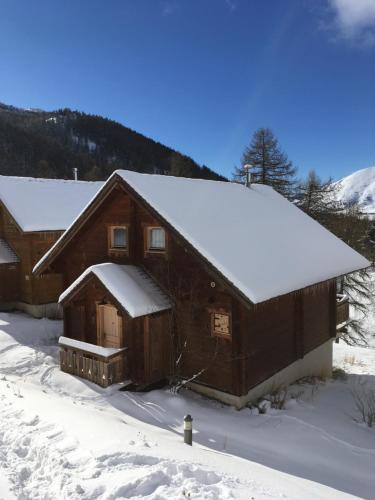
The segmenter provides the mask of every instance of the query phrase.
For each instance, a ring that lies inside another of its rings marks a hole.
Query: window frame
[[[108,248],[109,252],[114,253],[119,252],[124,253],[128,253],[129,251],[129,229],[127,224],[118,224],[114,225],[110,225],[108,228]],[[122,229],[126,230],[126,247],[118,247],[114,246],[114,230],[117,229]]]
[[[166,231],[164,227],[159,225],[150,225],[145,227],[145,249],[146,253],[165,254],[167,251],[167,235]],[[150,246],[151,244],[151,233],[153,229],[160,229],[164,231],[164,247],[162,248],[155,248]]]
[[[232,340],[232,317],[231,312],[228,311],[223,309],[211,309],[210,311],[209,309],[210,317],[210,329],[211,337],[217,337],[222,338],[228,340]],[[224,333],[215,331],[215,315],[227,316],[228,318],[228,327],[229,333]]]

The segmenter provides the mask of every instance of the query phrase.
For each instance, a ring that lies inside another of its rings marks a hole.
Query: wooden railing
[[[349,301],[347,296],[341,295],[337,295],[336,310],[336,324],[338,328],[339,328],[346,324],[346,323],[349,319]]]
[[[62,371],[72,374],[93,382],[103,387],[106,387],[114,383],[123,381],[126,375],[126,348],[118,349],[103,348],[95,345],[71,339],[64,337],[60,337],[59,341],[60,351],[60,366]]]

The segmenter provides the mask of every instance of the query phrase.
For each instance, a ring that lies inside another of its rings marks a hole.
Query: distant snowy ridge
[[[369,214],[375,214],[375,167],[369,167],[364,169],[359,170],[335,183],[338,188],[338,194],[337,199],[345,204],[358,203],[362,211]]]

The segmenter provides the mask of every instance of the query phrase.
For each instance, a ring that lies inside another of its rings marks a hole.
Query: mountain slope
[[[352,174],[342,179],[336,183],[338,191],[338,200],[346,204],[358,203],[364,213],[375,213],[375,167],[370,167],[355,172]]]
[[[144,172],[156,172],[182,176],[222,180],[226,179],[207,167],[198,165],[194,160],[164,145],[142,135],[112,120],[67,109],[48,112],[40,110],[22,109],[0,103],[0,174],[58,178],[72,178],[72,168],[78,167],[80,179],[95,180],[105,180],[115,169],[122,168]]]

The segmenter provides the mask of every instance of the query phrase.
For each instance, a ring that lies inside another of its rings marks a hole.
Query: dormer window
[[[125,226],[110,226],[110,250],[125,251],[128,249],[128,228]]]
[[[147,231],[147,249],[150,251],[165,251],[166,245],[166,241],[165,230],[161,227],[149,227]]]

